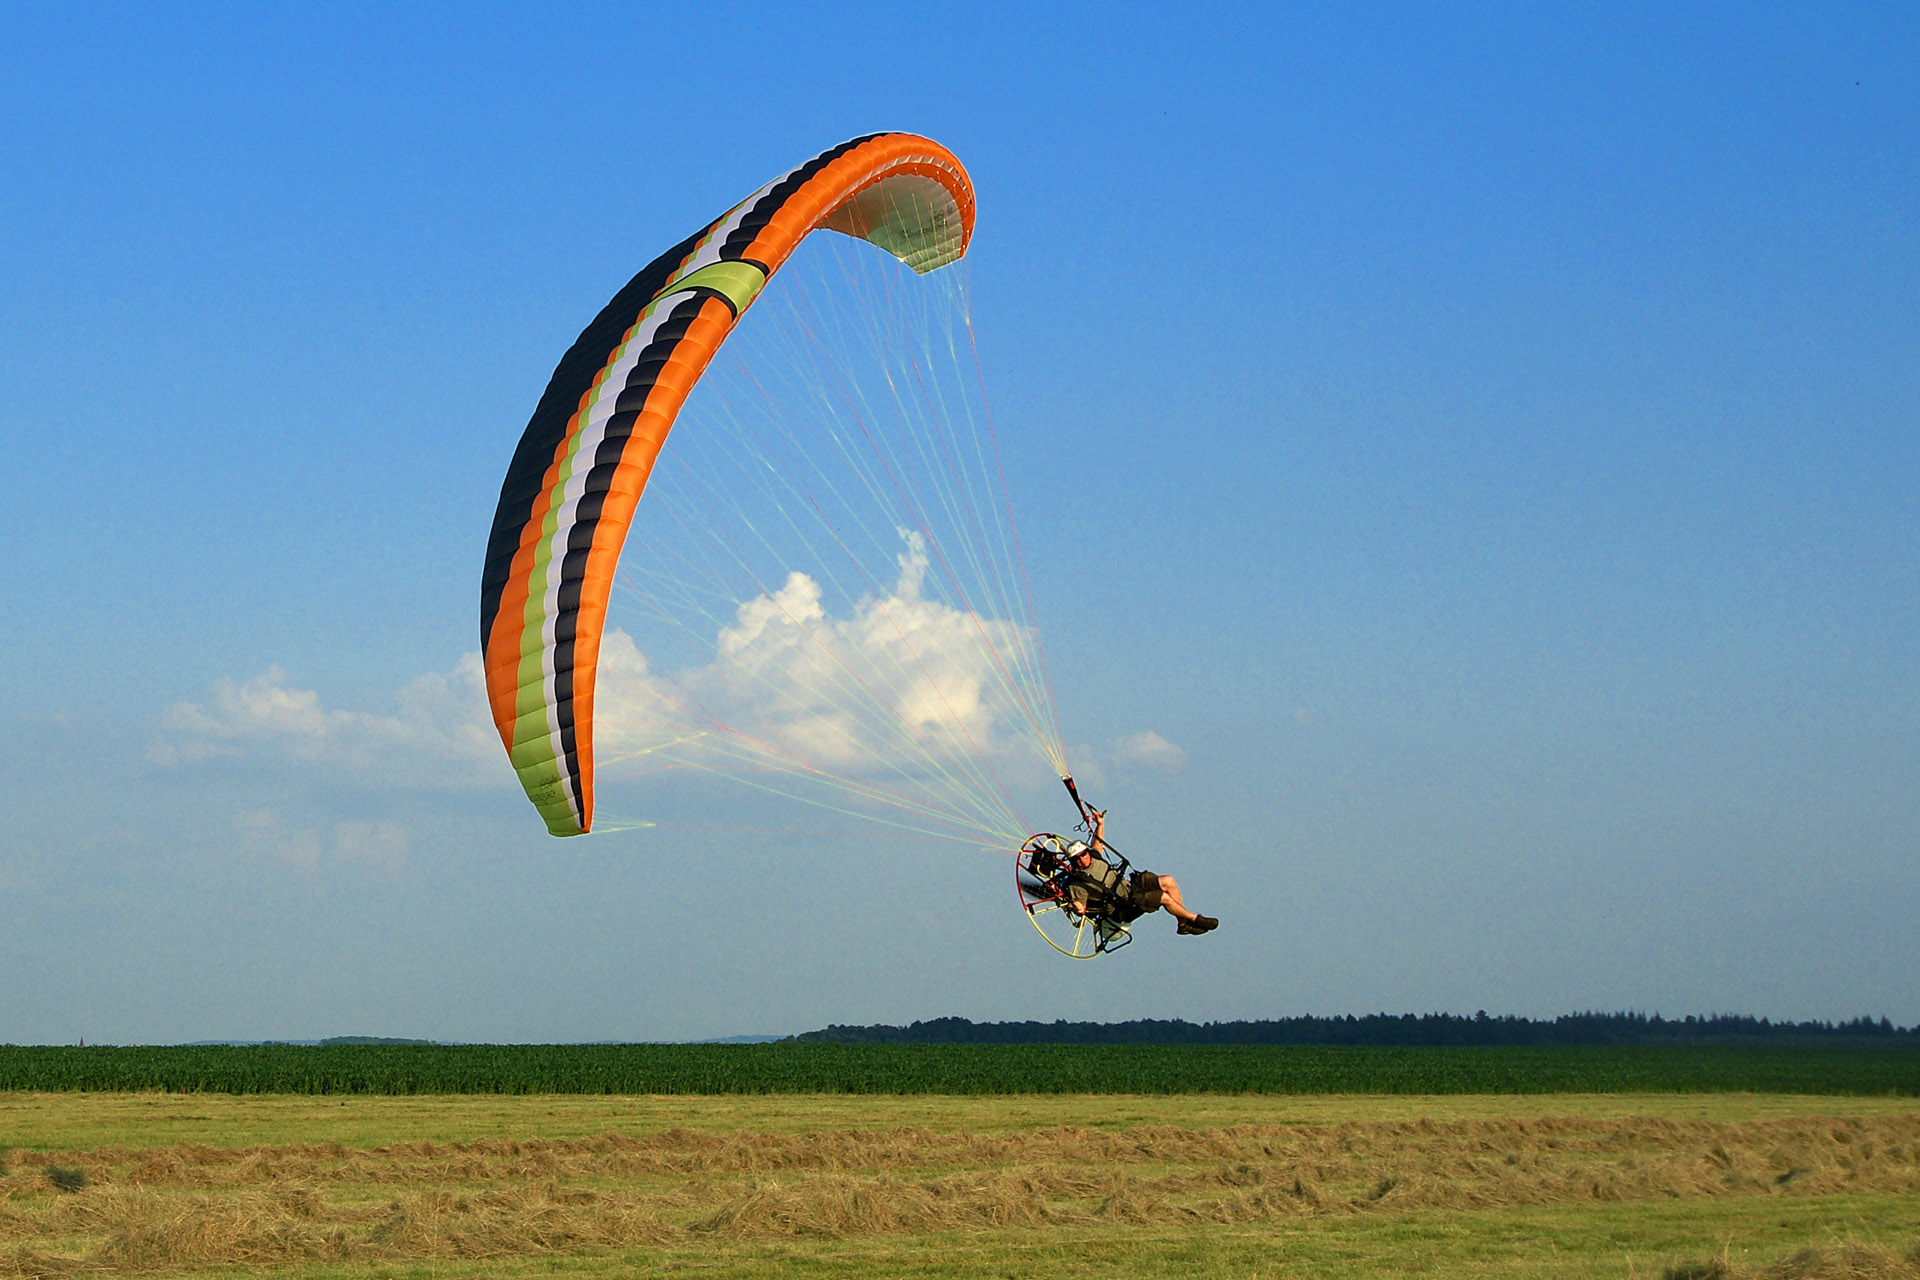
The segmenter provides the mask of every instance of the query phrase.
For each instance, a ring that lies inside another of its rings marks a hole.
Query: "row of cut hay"
[[[548,1143],[406,1144],[369,1151],[332,1147],[185,1150],[173,1161],[122,1151],[83,1192],[59,1194],[46,1174],[74,1154],[24,1153],[0,1188],[0,1274],[41,1275],[79,1268],[114,1271],[326,1260],[508,1257],[584,1249],[674,1244],[726,1237],[842,1236],[1112,1223],[1248,1222],[1288,1217],[1709,1197],[1846,1193],[1920,1196],[1920,1116],[1869,1119],[1808,1118],[1746,1122],[1585,1122],[1338,1125],[1313,1129],[1258,1125],[1194,1132],[1156,1126],[1115,1134],[1074,1128],[990,1138],[921,1132],[722,1136],[675,1133]],[[355,1190],[452,1177],[481,1186],[429,1186],[394,1196],[352,1198]],[[271,1174],[252,1184],[193,1185],[182,1173]],[[289,1179],[301,1159],[321,1162],[331,1176],[305,1184]],[[531,1155],[565,1166],[567,1178],[523,1172]],[[472,1160],[495,1160],[494,1179],[469,1179]],[[770,1155],[795,1163],[777,1178],[759,1169]],[[681,1176],[670,1187],[646,1187],[663,1169]],[[869,1147],[865,1177],[845,1167]]]
[[[226,1195],[163,1196],[139,1189],[118,1189],[89,1197],[86,1211],[63,1225],[65,1235],[89,1227],[100,1243],[81,1256],[55,1254],[39,1241],[10,1241],[0,1234],[0,1275],[34,1277],[83,1272],[135,1272],[186,1267],[278,1265],[304,1261],[374,1261],[419,1258],[508,1258],[592,1248],[623,1248],[670,1243],[686,1233],[661,1221],[651,1207],[611,1197],[544,1187],[533,1187],[468,1196],[442,1191],[413,1193],[380,1206],[331,1205],[309,1190],[283,1188]]]
[[[1791,1117],[1746,1121],[1557,1118],[1550,1121],[1358,1122],[1329,1126],[1241,1125],[1207,1131],[1151,1126],[1113,1132],[1071,1126],[1003,1135],[860,1129],[796,1134],[713,1134],[684,1131],[562,1139],[406,1143],[354,1150],[341,1144],[16,1153],[14,1190],[26,1190],[51,1167],[78,1168],[96,1185],[221,1188],[282,1184],[415,1186],[553,1181],[620,1181],[811,1172],[918,1172],[1051,1164],[1121,1167],[1148,1165],[1282,1168],[1331,1183],[1371,1181],[1385,1168],[1477,1186],[1507,1179],[1588,1176],[1617,1189],[1619,1199],[1661,1186],[1682,1194],[1713,1194],[1715,1189],[1825,1193],[1869,1186],[1900,1191],[1920,1175],[1920,1113],[1866,1118]]]
[[[654,1204],[614,1195],[550,1186],[467,1194],[440,1190],[410,1193],[382,1205],[333,1205],[313,1194],[281,1189],[212,1197],[199,1192],[173,1198],[124,1187],[95,1195],[81,1220],[64,1224],[68,1233],[84,1225],[101,1234],[99,1243],[82,1255],[60,1255],[34,1240],[0,1242],[0,1274],[25,1277],[218,1266],[271,1266],[307,1261],[360,1262],[527,1257],[559,1252],[694,1244],[707,1239],[828,1238],[963,1231],[1096,1227],[1100,1224],[1243,1223],[1335,1213],[1379,1212],[1448,1202],[1437,1184],[1389,1177],[1359,1194],[1336,1193],[1307,1182],[1246,1187],[1212,1198],[1170,1197],[1164,1182],[1052,1170],[1017,1170],[920,1182],[822,1173],[790,1182],[758,1181],[681,1223],[670,1222]],[[1865,1271],[1808,1268],[1714,1274],[1806,1277],[1852,1275],[1908,1278],[1881,1254],[1857,1253],[1882,1269]]]
[[[1786,1259],[1757,1267],[1741,1266],[1724,1257],[1681,1263],[1662,1269],[1661,1280],[1920,1280],[1920,1244],[1903,1255],[1881,1245],[1854,1242],[1823,1248],[1807,1248]]]

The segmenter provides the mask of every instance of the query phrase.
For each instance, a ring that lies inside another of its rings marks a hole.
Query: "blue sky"
[[[886,7],[801,19],[775,6],[664,7],[7,8],[0,23],[0,425],[13,501],[0,510],[0,747],[12,778],[0,839],[0,1042],[383,1034],[475,1039],[679,1038],[918,1018],[1224,1018],[1411,1009],[1550,1014],[1582,1007],[1920,1020],[1910,961],[1920,948],[1920,377],[1920,22],[1908,6],[1208,10],[1173,22],[1155,9]],[[1068,739],[1103,769],[1116,840],[1225,923],[1198,941],[1157,925],[1113,964],[1057,965],[1011,908],[1004,863],[983,856],[678,831],[549,840],[512,780],[443,733],[474,638],[479,561],[504,465],[559,353],[628,274],[765,180],[836,141],[881,128],[925,132],[962,157],[980,194],[973,306]],[[251,686],[370,733],[411,725],[405,768],[276,747],[188,759],[168,725]],[[1179,749],[1180,767],[1127,767],[1114,743],[1149,730]]]

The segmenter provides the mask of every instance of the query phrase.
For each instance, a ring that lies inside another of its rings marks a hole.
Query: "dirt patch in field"
[[[1920,1195],[1920,1115],[1747,1121],[1551,1119],[1357,1123],[1315,1127],[1244,1125],[1203,1131],[1156,1125],[1118,1132],[1066,1127],[1003,1135],[860,1130],[784,1135],[669,1132],[563,1140],[409,1143],[368,1149],[326,1144],[228,1149],[197,1146],[13,1154],[10,1177],[0,1181],[0,1275],[35,1276],[299,1262],[511,1257],[735,1239],[832,1238],[1106,1223],[1241,1223],[1283,1218],[1614,1201],[1849,1194]],[[1910,1271],[1752,1272],[1770,1276],[1884,1275],[1909,1280]],[[82,1171],[85,1186],[63,1191],[55,1171]],[[1817,1266],[1854,1266],[1836,1253]]]

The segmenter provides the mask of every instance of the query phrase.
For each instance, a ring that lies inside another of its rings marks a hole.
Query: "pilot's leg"
[[[1158,875],[1162,907],[1182,922],[1190,922],[1196,918],[1196,913],[1185,907],[1177,882],[1172,876],[1163,873]]]

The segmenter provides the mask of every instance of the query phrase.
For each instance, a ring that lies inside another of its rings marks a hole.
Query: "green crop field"
[[[847,1045],[783,1043],[762,1045],[86,1047],[0,1047],[0,1091],[145,1091],[337,1095],[488,1094],[1145,1094],[1489,1094],[1738,1092],[1843,1096],[1920,1096],[1920,1052],[1908,1049],[1753,1046],[1465,1047],[1461,1048],[982,1045]]]

